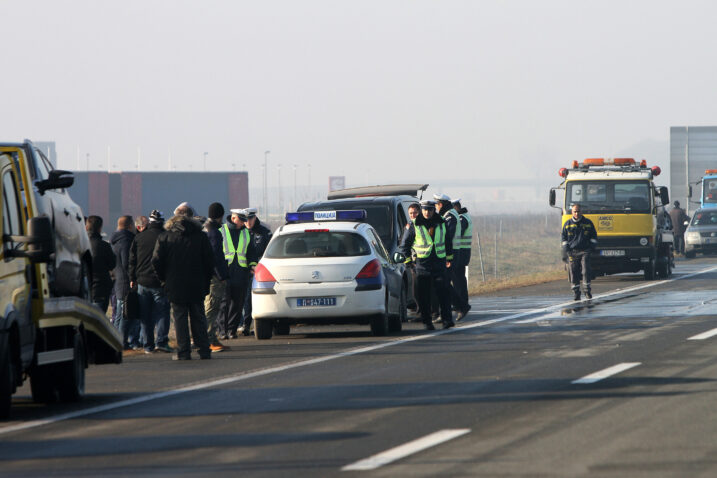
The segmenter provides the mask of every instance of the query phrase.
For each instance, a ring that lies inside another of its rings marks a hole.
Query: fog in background
[[[299,200],[325,194],[329,175],[346,175],[347,186],[425,181],[436,191],[462,197],[477,212],[547,210],[547,187],[558,184],[557,168],[586,157],[632,156],[669,169],[669,127],[675,125],[713,125],[717,109],[716,4],[705,1],[352,1],[173,1],[144,0],[104,1],[0,1],[3,31],[0,49],[4,67],[0,79],[0,140],[56,141],[60,167],[68,169],[155,170],[203,170],[205,156],[208,170],[248,170],[252,203],[260,203],[264,154],[268,149],[269,183],[276,193],[279,170],[285,197],[292,197],[295,175]],[[657,182],[669,185],[667,174]]]

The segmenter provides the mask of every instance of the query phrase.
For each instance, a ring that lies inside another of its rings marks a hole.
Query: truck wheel
[[[34,366],[30,374],[30,381],[32,398],[35,403],[51,403],[56,401],[56,395],[54,374],[51,365],[47,365],[43,366]]]
[[[261,319],[254,319],[254,331],[256,339],[261,340],[266,340],[271,339],[273,331],[273,320]]]
[[[57,389],[60,401],[65,402],[73,402],[78,401],[84,396],[85,386],[85,352],[82,337],[80,333],[76,333],[74,337],[74,344],[73,361],[61,363],[58,368],[57,379]]]
[[[12,395],[14,391],[15,378],[14,374],[15,370],[12,359],[12,355],[10,347],[8,333],[0,335],[0,365],[0,419],[5,419],[9,417],[11,408]]]
[[[654,280],[655,278],[656,262],[654,258],[653,258],[645,265],[644,274],[644,279],[647,280]]]

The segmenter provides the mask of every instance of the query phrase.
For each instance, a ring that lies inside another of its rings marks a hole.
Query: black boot
[[[574,292],[574,300],[577,301],[581,300],[581,294],[580,289],[575,289]]]
[[[592,299],[591,288],[589,287],[587,287],[585,293],[586,300],[587,299]]]

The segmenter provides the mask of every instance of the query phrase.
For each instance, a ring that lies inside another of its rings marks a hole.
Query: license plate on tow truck
[[[320,297],[318,298],[297,298],[297,306],[300,307],[327,306],[336,306],[336,297]]]
[[[600,253],[601,256],[614,256],[612,257],[619,256],[625,256],[626,252],[625,250],[601,250]]]

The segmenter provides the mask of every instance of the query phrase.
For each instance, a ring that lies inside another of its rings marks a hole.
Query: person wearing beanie
[[[209,239],[214,259],[214,272],[211,279],[209,293],[205,298],[204,305],[207,321],[207,329],[211,352],[221,352],[227,348],[219,341],[217,327],[219,318],[223,311],[223,306],[225,299],[229,270],[224,255],[223,249],[224,237],[222,232],[223,218],[225,211],[222,204],[215,202],[208,207],[208,218],[204,225],[204,229]]]
[[[135,237],[130,247],[129,268],[130,287],[137,290],[139,301],[139,316],[141,327],[141,340],[146,354],[155,351],[170,353],[174,350],[169,346],[170,313],[168,300],[160,282],[152,266],[151,261],[155,245],[159,236],[163,231],[163,220],[162,213],[154,209],[150,214],[147,224],[137,228],[140,232]],[[156,328],[156,344],[155,341],[155,326]]]

